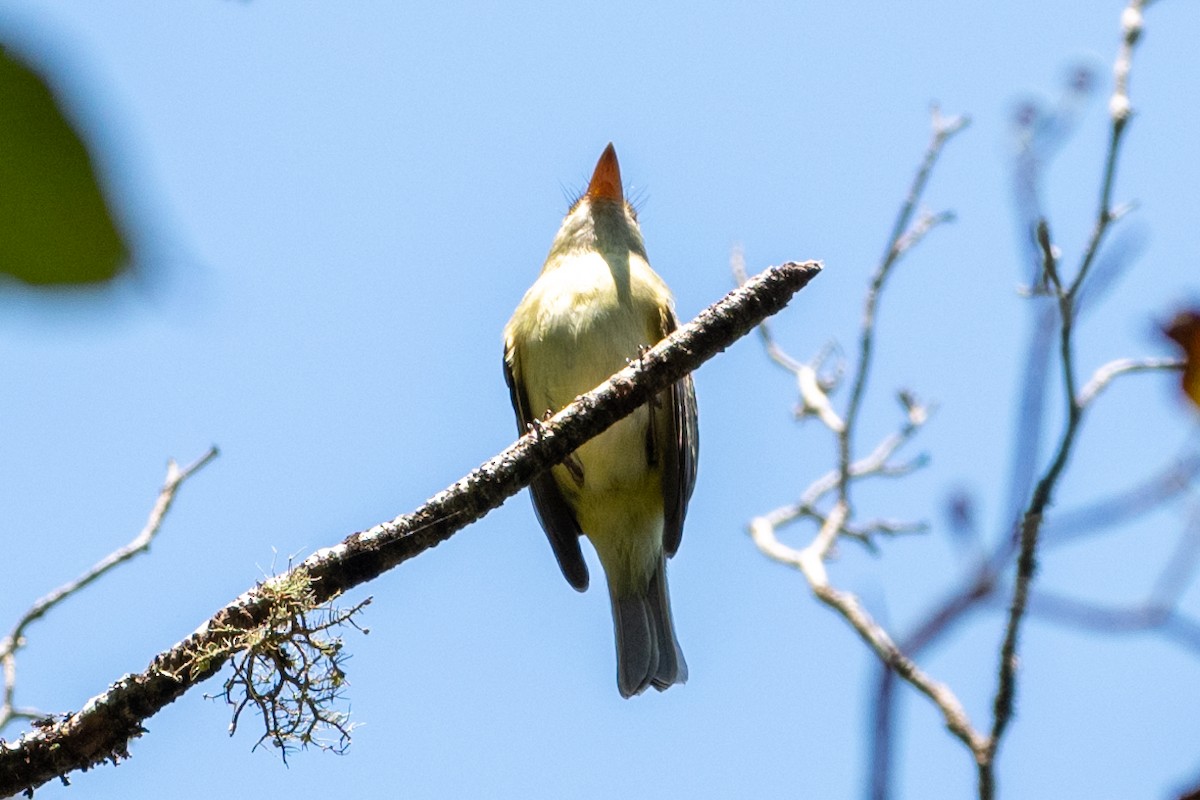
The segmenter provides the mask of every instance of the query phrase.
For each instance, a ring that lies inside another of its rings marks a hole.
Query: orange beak
[[[613,144],[609,142],[599,159],[586,192],[587,198],[592,201],[599,200],[623,201],[623,193],[619,165]]]

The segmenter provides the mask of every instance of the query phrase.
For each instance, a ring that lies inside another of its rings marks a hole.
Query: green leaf
[[[60,109],[52,93],[40,76],[0,46],[0,271],[33,285],[63,285],[92,284],[112,279],[128,266],[128,249],[102,193],[87,149]]]

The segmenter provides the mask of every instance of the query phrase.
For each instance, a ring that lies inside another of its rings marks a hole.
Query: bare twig
[[[881,291],[894,266],[907,251],[921,241],[927,232],[938,224],[953,218],[951,214],[925,215],[910,229],[911,222],[933,169],[947,141],[969,124],[969,119],[963,116],[943,117],[935,105],[933,112],[933,130],[930,142],[894,224],[883,255],[868,288],[860,331],[859,354],[843,425],[838,434],[839,458],[839,471],[843,478],[839,483],[839,499],[849,507],[849,466],[852,459],[853,433],[864,396],[873,354],[876,314]]]
[[[850,465],[848,472],[852,480],[873,476],[899,477],[907,474],[920,465],[920,461],[901,464],[896,464],[891,461],[892,456],[917,433],[920,425],[907,425],[903,429],[884,438],[870,454]],[[811,483],[802,494],[798,505],[786,507],[804,510],[813,508],[831,492],[836,490],[842,474],[839,470],[831,470]],[[776,525],[782,523],[783,519],[774,517]],[[777,510],[773,515],[781,513]]]
[[[1123,39],[1114,69],[1117,82],[1109,105],[1112,125],[1096,222],[1075,278],[1066,289],[1058,276],[1056,251],[1050,239],[1048,226],[1039,225],[1038,242],[1043,252],[1047,274],[1054,284],[1060,311],[1060,355],[1066,411],[1066,421],[1053,459],[1034,489],[1019,526],[1019,546],[1016,577],[1005,632],[1000,650],[997,688],[993,706],[993,717],[988,758],[979,764],[979,793],[981,800],[990,800],[994,795],[994,756],[1011,719],[1016,690],[1017,651],[1019,635],[1036,566],[1036,553],[1044,515],[1071,454],[1085,408],[1076,389],[1073,337],[1075,318],[1074,305],[1076,297],[1098,253],[1109,226],[1119,215],[1112,209],[1112,194],[1120,143],[1131,114],[1128,92],[1128,78],[1133,48],[1141,34],[1144,0],[1132,0],[1122,16]]]
[[[932,679],[902,652],[883,628],[868,613],[854,594],[834,589],[829,581],[824,562],[846,521],[848,508],[839,500],[814,539],[806,548],[798,551],[781,543],[777,537],[775,527],[767,517],[758,517],[750,523],[751,536],[761,551],[778,562],[797,568],[803,573],[815,595],[824,603],[839,613],[887,666],[928,697],[941,711],[948,729],[974,753],[981,757],[988,743],[973,727],[959,700],[946,685]]]
[[[3,698],[0,702],[0,730],[15,719],[33,720],[45,716],[36,710],[17,707],[14,703],[16,680],[16,654],[25,644],[25,635],[27,628],[60,604],[123,563],[148,550],[159,531],[180,487],[184,482],[218,455],[217,447],[211,447],[204,455],[189,465],[181,469],[174,460],[169,461],[166,478],[145,526],[132,541],[107,556],[77,578],[57,588],[37,601],[20,618],[12,630],[0,643],[0,663],[3,667]]]
[[[1155,631],[1189,649],[1200,653],[1200,622],[1181,614],[1178,609],[1179,600],[1192,583],[1200,566],[1200,509],[1193,509],[1191,519],[1148,594],[1142,602],[1126,607],[1103,606],[1057,594],[1041,591],[1033,593],[1029,599],[1028,612],[1044,619],[1082,629],[1112,634]]]
[[[817,416],[831,430],[840,431],[844,424],[835,411],[828,395],[829,385],[819,377],[822,364],[827,354],[823,352],[811,363],[802,362],[791,357],[777,344],[772,334],[768,321],[764,320],[757,328],[768,356],[779,366],[796,377],[801,404],[797,411],[797,417]],[[739,286],[747,280],[743,255],[740,248],[735,248],[731,255],[731,269]],[[833,378],[831,384],[835,384],[840,377],[840,373]]]
[[[1069,457],[1083,412],[1117,376],[1146,369],[1173,368],[1157,361],[1117,362],[1103,369],[1077,391],[1071,330],[1079,318],[1084,294],[1092,306],[1097,282],[1110,280],[1116,263],[1112,248],[1103,246],[1114,222],[1131,210],[1132,204],[1113,205],[1113,194],[1120,147],[1131,116],[1128,87],[1132,53],[1142,31],[1142,12],[1150,3],[1132,0],[1122,17],[1122,39],[1114,68],[1115,85],[1109,105],[1111,126],[1095,221],[1074,276],[1063,273],[1061,252],[1055,247],[1038,198],[1038,178],[1048,145],[1062,142],[1062,113],[1045,119],[1031,103],[1023,107],[1018,117],[1022,139],[1016,167],[1018,216],[1041,277],[1033,276],[1033,327],[1020,396],[1008,499],[1002,508],[1002,534],[991,554],[979,557],[957,587],[934,606],[917,629],[900,641],[901,650],[913,658],[964,620],[969,612],[992,600],[1001,586],[1013,590],[1001,653],[990,748],[978,765],[979,797],[992,798],[995,791],[994,763],[999,740],[1010,718],[1015,691],[1017,638],[1024,610],[1043,609],[1053,600],[1029,591],[1036,564],[1035,557],[1046,508]],[[872,733],[871,797],[882,800],[889,795],[895,674],[882,668],[875,697]],[[1068,419],[1046,471],[1036,476],[1051,352],[1058,349]],[[1178,494],[1177,477],[1169,476],[1139,494],[1109,519],[1126,518]],[[1187,637],[1187,626],[1174,614],[1156,630],[1167,636]],[[1112,609],[1108,621],[1130,626],[1144,623],[1145,615]],[[1078,71],[1067,94],[1076,100],[1087,93],[1091,81],[1085,71]],[[1011,584],[1000,578],[1021,550],[1017,577]],[[1066,118],[1069,123],[1078,116],[1069,109]]]
[[[757,547],[767,557],[800,570],[817,598],[840,614],[877,655],[884,666],[914,686],[939,708],[949,730],[980,760],[986,755],[988,740],[973,727],[956,695],[945,685],[932,679],[894,643],[890,635],[872,618],[855,595],[832,587],[824,564],[840,537],[848,536],[871,545],[874,536],[925,530],[925,525],[878,520],[855,524],[849,496],[849,484],[866,476],[903,476],[926,462],[920,457],[908,462],[893,462],[895,452],[915,435],[928,418],[928,409],[907,392],[898,393],[906,418],[901,430],[883,439],[867,457],[853,460],[853,440],[871,366],[878,305],[886,280],[902,256],[918,244],[935,227],[954,218],[949,212],[917,215],[917,207],[933,168],[947,141],[968,123],[964,117],[945,119],[934,108],[932,137],[896,220],[883,255],[868,287],[850,396],[843,416],[837,415],[817,377],[817,368],[787,356],[766,330],[760,328],[768,355],[779,365],[796,375],[805,414],[816,415],[835,436],[838,453],[837,467],[810,483],[797,502],[751,520],[748,530]],[[779,528],[801,518],[819,523],[818,533],[807,547],[797,550],[779,540]],[[820,510],[821,501],[836,491],[836,500],[828,514]],[[738,274],[741,264],[735,254],[734,269]]]
[[[27,791],[73,771],[126,756],[129,742],[143,733],[142,722],[194,686],[217,673],[227,661],[230,641],[271,621],[279,586],[302,581],[311,591],[312,603],[324,603],[435,546],[498,506],[588,440],[644,404],[748,332],[765,317],[783,308],[793,295],[821,271],[818,262],[789,263],[764,271],[681,327],[633,363],[443,491],[411,513],[351,535],[335,546],[320,550],[292,569],[250,590],[217,612],[190,636],[158,655],[144,672],[124,677],[87,703],[83,709],[28,732],[14,743],[0,744],[0,796]]]
[[[1123,375],[1141,372],[1164,371],[1181,371],[1185,363],[1178,359],[1154,358],[1120,359],[1106,364],[1097,370],[1080,392],[1076,403],[1082,408],[1091,404],[1099,394],[1109,386],[1114,379]]]
[[[1101,245],[1111,223],[1121,216],[1128,207],[1113,209],[1112,198],[1120,146],[1133,113],[1129,92],[1129,82],[1132,66],[1133,51],[1142,34],[1144,21],[1143,13],[1147,4],[1146,0],[1132,0],[1121,16],[1122,38],[1113,68],[1114,89],[1109,101],[1108,109],[1112,123],[1095,223],[1079,270],[1069,290],[1072,296],[1077,294],[1101,249]]]

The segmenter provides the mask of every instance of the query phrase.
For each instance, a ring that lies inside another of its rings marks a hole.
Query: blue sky
[[[410,509],[512,441],[513,423],[500,367],[500,330],[539,268],[568,201],[611,139],[640,214],[651,262],[672,287],[685,320],[729,290],[729,250],[741,244],[751,272],[788,259],[822,258],[828,268],[774,323],[781,344],[805,359],[830,340],[853,343],[866,282],[929,134],[929,102],[974,121],[948,148],[927,195],[928,207],[958,213],[903,264],[882,304],[879,353],[860,440],[865,448],[894,427],[897,386],[938,404],[914,451],[929,451],[933,465],[904,481],[863,486],[863,515],[930,520],[930,535],[885,543],[877,557],[846,544],[831,574],[896,630],[906,630],[965,567],[943,524],[946,496],[961,486],[976,494],[989,537],[1000,513],[1026,311],[1010,193],[1012,107],[1026,97],[1051,102],[1074,63],[1094,65],[1106,95],[1122,2],[951,3],[543,4],[256,2],[4,2],[0,38],[44,65],[94,143],[148,269],[101,301],[53,299],[6,285],[0,293],[0,532],[6,553],[0,619],[13,619],[34,599],[135,535],[150,508],[169,456],[189,461],[215,442],[223,455],[185,487],[154,549],[36,627],[20,660],[20,701],[53,711],[75,709],[123,673],[137,671],[272,567]],[[701,438],[699,481],[671,581],[677,629],[692,672],[688,686],[623,702],[616,692],[608,602],[597,589],[579,596],[563,582],[525,496],[370,586],[369,636],[348,634],[350,697],[359,728],[348,756],[301,753],[285,768],[246,731],[228,738],[226,708],[193,692],[151,720],[129,763],[73,777],[75,790],[47,785],[39,797],[239,797],[302,792],[367,797],[859,797],[864,781],[867,688],[875,662],[848,628],[812,599],[800,575],[763,559],[743,531],[747,519],[790,501],[834,460],[827,432],[792,422],[793,385],[748,338],[697,372]],[[1152,635],[1100,637],[1033,620],[1024,636],[1018,717],[1000,756],[1001,790],[1009,797],[1157,797],[1200,772],[1193,736],[1200,658]],[[1174,0],[1152,6],[1132,75],[1135,117],[1118,177],[1117,199],[1136,199],[1144,253],[1087,319],[1078,343],[1084,372],[1118,356],[1168,353],[1152,324],[1199,292],[1200,64],[1193,56],[1200,6]],[[1132,483],[1168,462],[1195,429],[1164,376],[1137,376],[1114,388],[1088,420],[1056,507],[1069,510]],[[1045,554],[1038,586],[1097,601],[1133,603],[1148,591],[1181,531],[1187,510],[1176,503],[1130,527]],[[1047,209],[1071,264],[1094,214],[1106,129],[1103,98],[1094,99],[1048,176]],[[896,797],[967,797],[974,780],[969,758],[922,699],[905,693]],[[990,705],[1001,618],[982,612],[922,660],[982,725]],[[1191,589],[1181,606],[1200,616],[1200,592]]]

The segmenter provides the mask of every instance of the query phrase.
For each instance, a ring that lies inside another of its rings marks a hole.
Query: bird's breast
[[[653,288],[642,272],[649,272],[649,266],[634,257],[624,275],[616,273],[598,253],[575,256],[570,264],[543,273],[522,304],[531,306],[524,317],[533,323],[522,344],[526,386],[531,389],[538,387],[544,394],[543,401],[556,410],[569,403],[578,395],[590,390],[626,364],[626,360],[637,356],[640,347],[657,343],[660,324],[660,309]]]
[[[616,270],[598,252],[573,256],[570,263],[545,271],[527,294],[514,318],[526,321],[511,332],[520,351],[521,375],[533,412],[539,416],[546,410],[559,410],[637,358],[641,347],[654,345],[660,337],[663,303],[670,302],[664,285],[641,258],[631,253],[625,270]],[[645,486],[650,466],[646,455],[649,412],[645,406],[577,450],[575,455],[582,470],[582,482],[561,466],[554,471],[565,494],[590,493]]]

